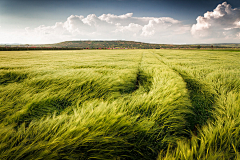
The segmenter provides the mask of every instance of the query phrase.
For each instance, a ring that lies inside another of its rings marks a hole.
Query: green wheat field
[[[79,159],[100,159],[123,160],[127,159],[188,160],[205,160],[240,159],[240,51],[190,50],[72,50],[66,51],[0,51],[0,159],[22,159],[26,160],[47,159],[68,159],[72,160]]]

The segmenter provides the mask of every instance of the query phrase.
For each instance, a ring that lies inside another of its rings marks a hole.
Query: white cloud
[[[116,26],[117,29],[113,32],[118,33],[123,33],[127,34],[126,33],[130,34],[134,34],[135,35],[140,33],[143,27],[144,26],[142,26],[138,24],[131,23],[127,26],[121,26],[120,24],[116,24],[117,28]]]
[[[118,16],[113,14],[104,14],[100,16],[99,15],[99,19],[100,19],[109,23],[114,24],[118,23],[122,25],[126,25],[130,23],[130,21],[132,22],[134,18],[132,17],[133,13],[129,13],[122,15]]]
[[[195,37],[204,38],[218,39],[217,38],[224,40],[229,40],[239,39],[240,31],[240,9],[236,8],[232,8],[232,6],[226,2],[222,2],[224,3],[218,5],[213,11],[214,12],[206,12],[203,17],[199,16],[197,19],[197,23],[192,26],[191,30],[192,36],[193,34]]]
[[[153,36],[156,34],[162,33],[161,34],[161,36],[165,36],[165,37],[173,35],[176,36],[179,34],[183,34],[189,31],[190,29],[190,27],[186,25],[184,25],[179,21],[172,18],[166,17],[162,17],[164,18],[156,18],[150,19],[147,25],[144,25],[143,29],[142,27],[142,31],[141,35],[144,36]]]
[[[82,16],[74,15],[70,15],[65,22],[58,22],[52,26],[46,26],[42,25],[34,29],[26,28],[26,34],[30,35],[34,35],[41,38],[42,40],[46,39],[47,42],[51,41],[56,42],[64,40],[75,39],[118,39],[133,40],[138,39],[139,41],[150,42],[154,41],[160,43],[181,43],[180,37],[182,37],[182,35],[189,34],[190,29],[190,25],[184,25],[179,21],[169,17],[133,17],[133,13],[128,13],[123,15],[105,14],[98,17],[94,14],[91,14],[86,17]],[[175,42],[170,42],[174,39],[175,40],[180,39]]]

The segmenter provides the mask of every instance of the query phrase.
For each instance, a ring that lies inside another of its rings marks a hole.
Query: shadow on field
[[[187,88],[189,92],[190,99],[193,107],[192,109],[194,113],[194,115],[193,116],[188,118],[187,121],[189,122],[190,126],[189,126],[192,131],[196,134],[197,129],[204,125],[210,119],[212,119],[212,114],[213,106],[215,102],[214,97],[214,93],[211,89],[210,87],[203,83],[199,82],[199,80],[198,80],[184,71],[179,69],[173,68],[173,70],[177,72],[183,79],[186,83]]]
[[[22,82],[23,80],[27,78],[27,74],[26,73],[10,72],[4,72],[6,73],[2,72],[4,73],[0,73],[0,85],[6,85],[10,83],[18,82]]]
[[[40,119],[45,116],[53,114],[55,111],[56,115],[58,115],[66,108],[69,106],[71,106],[71,102],[66,99],[54,98],[50,98],[36,102],[33,102],[26,106],[26,109],[24,113],[17,116],[15,120],[18,125],[19,125],[25,122],[25,125],[28,126],[31,121],[35,119]]]
[[[135,87],[133,91],[135,91],[139,89],[141,85],[141,88],[142,86],[145,92],[149,92],[151,88],[152,84],[152,76],[150,74],[146,73],[141,69],[139,69],[137,73],[136,78]]]
[[[148,93],[150,90],[152,86],[152,76],[148,73],[144,72],[142,69],[138,69],[137,72],[136,72],[122,80],[122,82],[118,83],[113,87],[115,87],[117,92],[119,92],[122,96],[126,95],[130,95],[135,92],[139,90],[139,89],[144,92]]]

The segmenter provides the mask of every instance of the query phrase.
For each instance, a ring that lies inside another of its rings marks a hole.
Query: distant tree
[[[200,49],[202,47],[199,45],[198,44],[197,49]]]

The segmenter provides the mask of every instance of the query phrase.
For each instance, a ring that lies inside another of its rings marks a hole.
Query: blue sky
[[[175,43],[179,44],[202,43],[236,43],[240,42],[240,0],[230,0],[226,1],[218,0],[130,0],[0,0],[0,43],[53,43],[70,40],[90,40],[103,39],[107,40],[116,39],[133,40],[145,42],[162,43],[166,43],[170,44]]]

